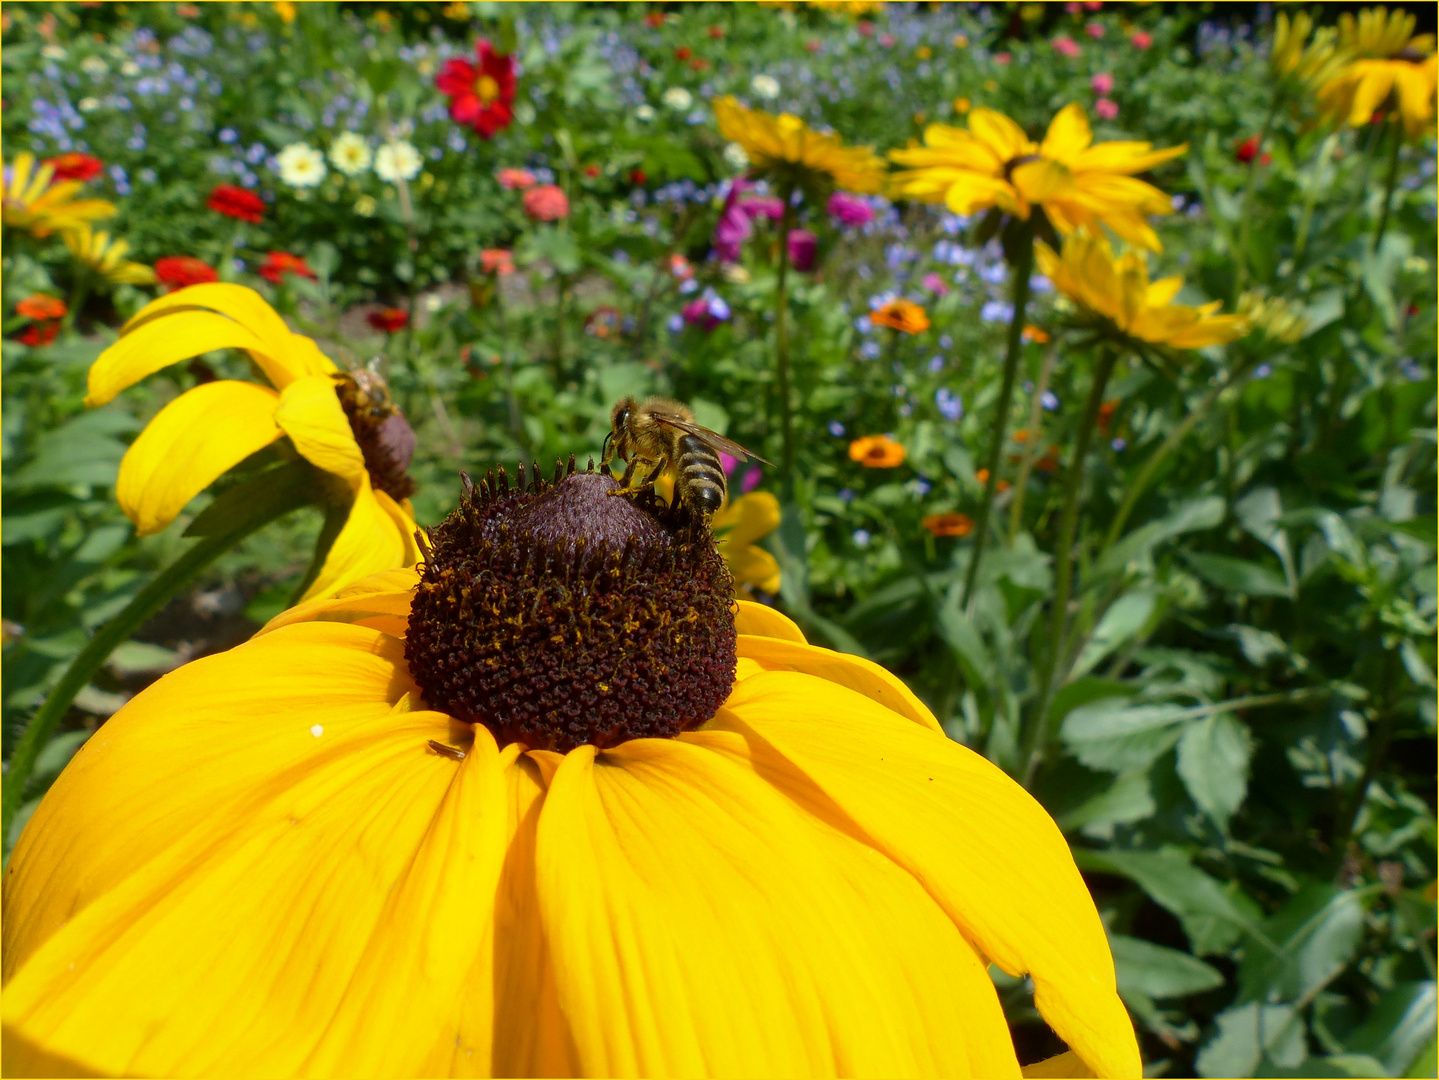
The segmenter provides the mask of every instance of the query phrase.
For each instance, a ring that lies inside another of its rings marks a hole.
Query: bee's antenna
[[[610,445],[614,435],[614,431],[612,430],[606,434],[602,447],[602,462],[607,462],[610,457]]]

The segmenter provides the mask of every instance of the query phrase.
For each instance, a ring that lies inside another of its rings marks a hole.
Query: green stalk
[[[1011,503],[1008,539],[1011,545],[1015,540],[1022,525],[1028,482],[1034,465],[1041,451],[1042,441],[1038,437],[1042,423],[1043,398],[1047,390],[1057,356],[1058,342],[1051,344],[1044,354],[1038,379],[1033,397],[1028,428],[1032,441],[1026,447],[1014,488],[1014,497]]]
[[[1391,213],[1391,206],[1396,185],[1399,158],[1403,135],[1399,120],[1395,118],[1391,123],[1394,129],[1388,164],[1388,169],[1385,184],[1382,210],[1372,244],[1372,251],[1377,254],[1385,234]]]
[[[1033,265],[1033,239],[1031,231],[1026,227],[1017,256],[1011,267],[1013,308],[1000,391],[991,428],[985,491],[977,514],[974,531],[975,539],[959,603],[963,611],[971,599],[979,567],[987,541],[991,511],[997,488],[999,466],[1021,350],[1025,313],[1030,291],[1029,281]]]
[[[1233,291],[1233,297],[1237,298],[1248,279],[1248,244],[1254,197],[1261,158],[1283,98],[1282,89],[1276,89],[1261,131],[1258,148],[1248,164],[1248,176],[1241,210],[1239,235],[1235,251],[1237,266],[1236,281]]]
[[[1328,163],[1338,143],[1338,134],[1330,134],[1322,143],[1318,158],[1313,167],[1313,176],[1306,194],[1299,224],[1297,229],[1293,261],[1296,270],[1306,246],[1313,215],[1318,199],[1318,175]]]
[[[1116,346],[1106,344],[1101,347],[1090,391],[1080,425],[1073,459],[1064,479],[1062,511],[1056,548],[1055,591],[1051,613],[1048,652],[1043,673],[1039,706],[1030,735],[1028,752],[1022,781],[1026,787],[1030,784],[1043,756],[1050,735],[1047,715],[1061,672],[1063,640],[1068,620],[1068,607],[1072,590],[1073,552],[1079,509],[1079,497],[1084,477],[1084,468],[1104,393],[1119,356]]]
[[[792,203],[793,185],[785,184],[780,191],[784,206],[780,229],[778,265],[776,283],[776,374],[779,399],[783,453],[782,486],[787,495],[793,492],[795,465],[787,321],[787,281],[789,265],[788,235],[794,227],[795,213]]]
[[[1183,441],[1200,420],[1205,417],[1224,391],[1249,372],[1253,361],[1247,361],[1237,366],[1192,409],[1188,410],[1185,416],[1149,458],[1131,483],[1106,535],[1101,554],[1117,542],[1130,514],[1160,466]]]
[[[140,591],[128,605],[100,629],[75,659],[28,723],[9,760],[0,797],[0,837],[8,844],[10,829],[38,757],[74,699],[113,652],[170,599],[188,585],[217,558],[259,528],[312,500],[312,491],[298,486],[289,491],[276,487],[276,498],[264,504],[263,511],[235,521],[229,528],[198,540],[189,550]]]

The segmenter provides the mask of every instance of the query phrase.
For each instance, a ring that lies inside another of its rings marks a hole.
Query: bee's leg
[[[610,490],[609,494],[613,495],[628,494],[633,494],[646,488],[647,483],[643,482],[639,484],[634,484],[634,476],[640,464],[654,464],[651,460],[638,456],[631,458],[619,483],[619,487]]]

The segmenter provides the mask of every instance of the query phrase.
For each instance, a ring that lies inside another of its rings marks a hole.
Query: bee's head
[[[613,432],[622,434],[627,431],[629,422],[637,403],[633,397],[624,397],[613,408],[611,418]]]

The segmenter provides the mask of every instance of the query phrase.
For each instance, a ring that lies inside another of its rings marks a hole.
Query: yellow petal
[[[1018,166],[1011,172],[1011,180],[1015,188],[1025,200],[1031,203],[1043,203],[1060,196],[1068,190],[1072,183],[1069,171],[1063,164],[1041,157]]]
[[[969,117],[969,130],[973,136],[988,147],[1000,162],[1006,162],[1033,151],[1034,147],[1020,126],[1003,113],[988,108],[980,107],[973,110]]]
[[[1139,1077],[1142,1069],[1132,1025],[1116,993],[1113,964],[1104,928],[1059,828],[1034,799],[993,764],[940,734],[927,731],[860,696],[796,673],[773,672],[740,681],[709,726],[761,738],[801,770],[885,853],[916,876],[981,952],[1011,975],[1031,974],[1038,1009],[1053,1029],[1100,1076]]]
[[[810,645],[803,642],[765,637],[749,637],[742,633],[738,640],[737,656],[753,658],[770,670],[801,672],[833,683],[866,697],[907,720],[936,732],[943,732],[932,713],[904,682],[879,665],[863,658]]]
[[[769,637],[807,644],[801,629],[786,616],[771,607],[751,601],[739,600],[737,604],[736,629],[738,634]]]
[[[722,538],[718,543],[718,549],[725,561],[736,585],[751,585],[763,592],[773,594],[779,591],[781,583],[781,572],[777,560],[768,552],[754,545],[737,546],[731,541]]]
[[[1393,71],[1389,66],[1381,64],[1366,67],[1355,89],[1349,117],[1350,126],[1362,126],[1368,123],[1375,111],[1389,95],[1394,83]]]
[[[1092,1078],[1096,1075],[1073,1050],[1023,1067],[1022,1072],[1023,1077],[1044,1080],[1048,1078]]]
[[[1050,125],[1040,148],[1040,153],[1045,157],[1071,166],[1092,141],[1091,129],[1083,108],[1076,103],[1071,103],[1057,113]]]
[[[404,638],[414,592],[420,576],[413,567],[403,567],[374,574],[336,590],[333,595],[298,604],[270,620],[256,635],[265,634],[292,624],[311,621],[349,623],[373,628],[395,637]]]
[[[406,566],[409,540],[399,531],[395,519],[380,503],[370,485],[368,474],[362,473],[347,520],[333,544],[319,573],[301,599],[307,601],[332,595],[340,589],[378,572]]]
[[[1188,149],[1188,143],[1155,151],[1148,142],[1114,141],[1101,143],[1090,147],[1083,151],[1072,164],[1074,171],[1081,175],[1088,173],[1113,174],[1132,174],[1146,171],[1186,153]]]
[[[355,485],[365,473],[364,458],[337,395],[335,380],[323,375],[310,375],[292,381],[281,393],[274,421],[291,439],[299,453],[316,466]]]
[[[1154,282],[1149,285],[1145,297],[1145,307],[1163,307],[1171,302],[1183,286],[1183,278],[1179,276],[1171,276]]]
[[[750,544],[778,528],[781,519],[778,499],[770,492],[751,492],[732,500],[713,518],[711,525],[717,535],[736,545]]]
[[[216,282],[191,286],[155,300],[143,308],[122,327],[121,334],[125,335],[163,315],[191,310],[209,310],[224,315],[244,328],[261,343],[250,352],[276,389],[283,389],[294,379],[331,370],[333,365],[315,371],[314,355],[296,342],[314,343],[291,332],[276,311],[253,289],[233,284]]]
[[[945,204],[953,212],[959,214],[970,214],[994,205],[1027,218],[1029,205],[1022,203],[1015,189],[1006,180],[976,174],[962,173],[955,178],[944,193]]]
[[[571,1025],[583,1075],[758,1075],[1016,1076],[1018,1071],[995,993],[973,952],[914,880],[865,844],[819,821],[756,774],[741,740],[697,732],[677,740],[634,740],[597,756],[589,746],[567,754],[552,782],[539,822],[536,872],[539,904],[555,961],[559,1002]]]
[[[273,420],[278,395],[268,387],[237,381],[217,381],[195,387],[169,403],[140,433],[121,461],[115,497],[142,537],[164,529],[194,496],[243,459],[281,436]]]
[[[401,558],[401,566],[412,566],[420,561],[422,556],[416,537],[417,526],[409,509],[409,499],[404,500],[404,504],[398,503],[387,493],[376,489],[374,495],[382,510],[390,519],[391,523],[404,543],[404,552]]]
[[[188,311],[166,319],[146,324],[123,336],[100,354],[89,370],[86,405],[92,407],[105,404],[129,386],[171,364],[215,349],[234,348],[253,350],[261,349],[261,341],[246,328],[223,316],[203,311]]]

